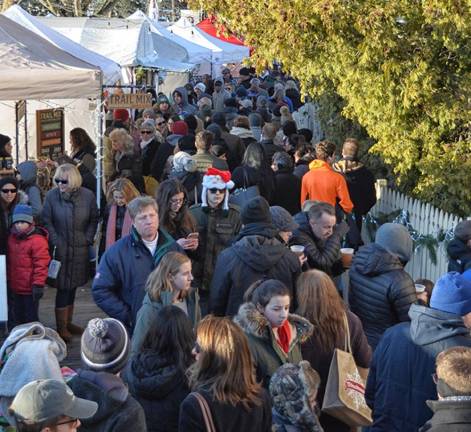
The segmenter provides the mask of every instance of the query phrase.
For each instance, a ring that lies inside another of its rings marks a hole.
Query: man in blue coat
[[[368,377],[365,396],[367,403],[373,411],[373,424],[369,432],[416,432],[433,414],[425,401],[437,399],[437,392],[432,376],[435,371],[435,359],[440,352],[454,346],[471,346],[471,282],[455,271],[444,275],[437,282],[433,291],[429,308],[415,303],[410,307],[409,314],[411,321],[398,324],[388,329],[384,334],[375,350]]]
[[[166,253],[170,251],[182,251],[173,238],[163,229],[159,227],[158,205],[152,197],[137,197],[128,204],[128,210],[133,223],[130,234],[121,239],[105,252],[101,259],[92,287],[93,298],[98,306],[111,317],[119,320],[129,329],[133,329],[137,313],[142,304],[145,293],[144,289],[147,278]]]

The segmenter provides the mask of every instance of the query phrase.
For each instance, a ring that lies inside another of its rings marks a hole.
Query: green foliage
[[[469,39],[471,32],[471,8],[468,0],[398,0],[387,2],[376,0],[343,1],[335,0],[193,0],[192,7],[200,7],[217,16],[229,29],[245,36],[248,44],[255,48],[252,62],[261,69],[276,58],[288,72],[299,79],[305,92],[318,97],[333,87],[344,102],[342,115],[362,125],[375,142],[369,151],[381,155],[382,159],[392,167],[401,188],[446,210],[465,215],[471,214],[470,160],[471,140],[471,46]]]

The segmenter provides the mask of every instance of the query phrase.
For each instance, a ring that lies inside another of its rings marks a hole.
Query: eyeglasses
[[[179,199],[170,199],[169,202],[171,205],[182,204],[186,202],[186,198],[181,198]]]
[[[72,423],[75,424],[80,420],[77,418],[74,419],[72,419],[58,423],[55,424],[55,426],[58,426]]]
[[[156,126],[160,126],[166,124],[166,123],[167,122],[164,121],[156,123]]]
[[[152,134],[153,132],[154,131],[147,130],[143,130],[142,129],[141,134]]]
[[[5,189],[1,189],[1,192],[5,194],[13,193],[11,194],[13,194],[17,192],[17,189],[11,189],[3,188]]]
[[[222,194],[225,192],[225,189],[211,188],[209,189],[208,189],[211,193],[216,194],[218,192]]]
[[[55,183],[58,184],[68,184],[68,180],[64,179],[55,179]]]

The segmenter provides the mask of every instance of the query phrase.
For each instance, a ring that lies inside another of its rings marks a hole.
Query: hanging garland
[[[388,213],[379,212],[376,217],[368,213],[364,218],[364,224],[371,241],[375,238],[376,232],[380,226],[386,223],[397,223],[405,226],[409,232],[413,241],[414,245],[413,249],[415,253],[422,248],[427,248],[431,262],[435,265],[437,262],[437,249],[441,246],[446,249],[447,245],[454,237],[454,227],[447,230],[440,229],[440,230],[436,236],[429,234],[421,234],[411,225],[409,218],[409,212],[406,210],[395,210],[394,212]]]

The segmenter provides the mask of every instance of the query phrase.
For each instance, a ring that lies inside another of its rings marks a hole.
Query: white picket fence
[[[387,187],[385,180],[378,180],[376,184],[378,201],[369,213],[374,217],[382,213],[387,214],[397,210],[407,210],[409,214],[409,221],[413,228],[419,233],[425,235],[430,234],[436,237],[441,230],[446,231],[454,228],[461,218],[453,214],[447,213],[429,204],[410,197]],[[414,280],[418,278],[426,278],[435,281],[447,271],[448,259],[444,244],[443,242],[439,244],[437,251],[437,260],[436,265],[431,261],[428,248],[422,247],[415,251],[413,257],[406,267],[406,271],[411,275]],[[367,235],[362,236],[367,239]]]

